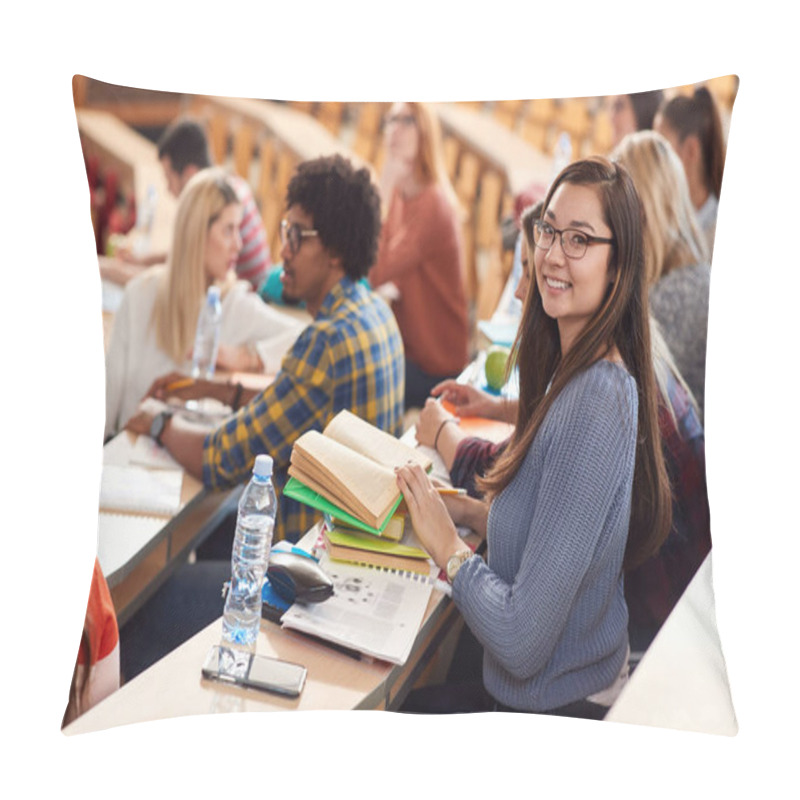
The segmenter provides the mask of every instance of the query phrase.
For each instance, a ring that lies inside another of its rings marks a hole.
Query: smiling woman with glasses
[[[589,235],[585,232],[574,228],[569,228],[562,230],[555,229],[552,225],[542,220],[536,220],[533,224],[533,235],[535,246],[544,250],[549,250],[554,246],[557,235],[560,240],[561,246],[566,256],[573,259],[579,259],[584,256],[589,245],[596,244],[614,244],[614,239]]]
[[[402,334],[406,355],[406,408],[422,406],[432,387],[441,380],[458,374],[468,361],[468,324],[460,207],[444,168],[438,119],[432,109],[422,103],[395,103],[384,120],[384,143],[386,156],[381,181],[381,193],[385,215],[377,261],[369,276],[371,285],[390,302]]]
[[[515,430],[498,460],[477,484],[484,498],[443,498],[433,490],[430,478],[418,467],[400,467],[397,477],[417,536],[453,586],[453,601],[484,650],[482,682],[466,705],[460,692],[456,711],[496,709],[602,719],[627,682],[629,651],[623,571],[641,564],[657,551],[671,528],[671,495],[659,434],[657,395],[652,362],[643,251],[641,205],[628,172],[605,159],[593,158],[569,164],[555,179],[545,200],[538,242],[527,251],[534,268],[512,357],[518,367],[520,392]],[[486,536],[488,562],[466,549],[455,528],[463,524]],[[404,710],[428,710],[413,699]]]

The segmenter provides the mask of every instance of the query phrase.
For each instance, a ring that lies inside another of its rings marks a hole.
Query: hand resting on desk
[[[208,398],[213,398],[229,405],[233,389],[231,385],[200,378],[192,379],[179,372],[171,372],[156,379],[151,385],[147,392],[146,396],[165,401],[169,398],[176,398],[184,401]]]
[[[435,447],[436,436],[440,431],[442,425],[447,421],[451,420],[455,423],[459,418],[450,413],[438,402],[429,398],[421,410],[416,425],[415,435],[418,443],[431,448]]]
[[[432,397],[440,397],[453,405],[460,416],[467,417],[483,417],[512,423],[516,421],[516,404],[501,397],[494,396],[480,390],[470,384],[460,383],[452,379],[448,379],[437,384],[431,391]]]
[[[216,365],[218,369],[231,372],[250,372],[257,373],[263,371],[264,366],[254,347],[246,345],[228,345],[220,344],[218,348]]]
[[[140,274],[144,268],[141,266],[135,265],[114,257],[102,256],[98,256],[98,262],[101,278],[121,286],[125,286],[130,280]]]

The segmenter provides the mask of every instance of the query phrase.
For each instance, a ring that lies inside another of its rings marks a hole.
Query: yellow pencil
[[[447,487],[437,487],[437,491],[440,495],[447,496],[467,496],[467,490],[463,488]]]
[[[172,382],[165,387],[165,392],[169,392],[188,387],[194,383],[194,378],[183,378]]]

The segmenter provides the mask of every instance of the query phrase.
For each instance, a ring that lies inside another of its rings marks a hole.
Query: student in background
[[[371,284],[390,301],[402,335],[406,354],[406,383],[405,404],[407,408],[422,406],[432,386],[444,378],[458,375],[468,360],[468,317],[464,278],[464,259],[459,206],[444,169],[438,121],[430,108],[420,103],[394,103],[385,121],[386,160],[381,180],[381,195],[387,211],[381,235],[377,261],[368,276]]]
[[[629,649],[622,573],[654,554],[669,532],[671,511],[669,486],[658,430],[657,393],[652,363],[643,254],[641,205],[625,168],[598,157],[574,162],[561,171],[548,192],[543,215],[534,225],[533,276],[514,350],[520,373],[520,399],[514,435],[480,486],[489,501],[440,497],[423,471],[410,466],[398,470],[398,484],[405,497],[417,536],[453,584],[453,598],[466,622],[484,648],[483,685],[496,709],[602,718],[627,681]],[[488,564],[464,547],[453,524],[467,524],[487,537]]]
[[[652,129],[655,116],[663,99],[663,94],[661,90],[611,96],[609,106],[609,112],[612,129],[612,145],[616,146],[625,136],[636,131]]]
[[[66,726],[110,694],[120,687],[120,659],[119,632],[112,599],[98,561],[95,559],[89,597],[78,655],[70,687],[68,704],[62,722],[62,727]]]
[[[707,87],[698,86],[692,96],[678,95],[669,100],[660,108],[653,127],[667,139],[681,160],[687,179],[691,200],[708,243],[709,256],[713,251],[717,214],[726,154],[726,150],[719,109]]]
[[[654,131],[644,131],[627,136],[611,155],[626,167],[632,176],[644,208],[646,222],[644,242],[646,267],[650,289],[650,307],[679,370],[695,398],[702,419],[704,404],[707,329],[710,285],[710,260],[706,241],[699,228],[682,166],[674,151],[664,137]]]
[[[177,199],[192,177],[200,171],[212,166],[207,140],[203,127],[195,120],[185,118],[176,121],[166,129],[158,143],[158,156],[165,175],[168,191]],[[268,243],[261,216],[247,182],[239,176],[228,174],[227,179],[235,192],[242,209],[239,231],[242,244],[235,267],[237,277],[250,283],[253,289],[257,289],[266,277],[271,263]],[[124,284],[144,268],[167,261],[167,253],[160,252],[137,256],[129,250],[117,251],[118,260],[108,265],[115,271],[109,277],[116,282]]]
[[[282,357],[303,326],[299,322],[264,303],[245,281],[237,281],[234,269],[241,246],[239,227],[242,211],[238,199],[223,170],[214,168],[198,172],[182,191],[176,215],[171,253],[167,264],[152,267],[136,277],[126,286],[121,304],[115,316],[106,359],[106,438],[126,425],[155,378],[171,370],[189,369],[198,318],[208,287],[215,283],[221,288],[222,322],[217,367],[240,369],[245,361],[252,371],[277,370]]]

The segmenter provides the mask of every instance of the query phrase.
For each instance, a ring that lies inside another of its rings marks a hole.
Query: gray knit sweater
[[[517,475],[491,505],[488,521],[488,566],[481,558],[471,558],[461,567],[454,582],[454,599],[469,626],[484,647],[484,685],[499,702],[521,710],[542,711],[582,699],[610,686],[620,673],[626,659],[628,614],[623,594],[622,561],[627,540],[636,443],[638,401],[635,381],[624,368],[602,359],[571,381],[551,407]]]
[[[704,397],[710,280],[710,267],[706,264],[698,264],[671,270],[651,288],[649,295],[651,312],[657,321],[678,369],[694,395],[702,415],[704,407]]]

